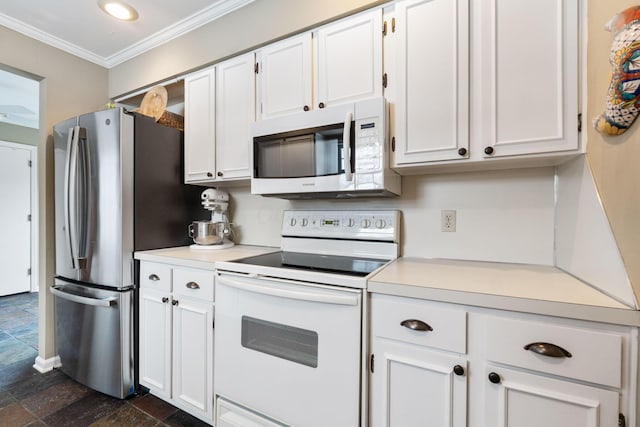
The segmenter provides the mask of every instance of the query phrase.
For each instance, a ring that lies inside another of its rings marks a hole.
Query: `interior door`
[[[0,142],[0,198],[2,202],[0,210],[0,234],[4,242],[0,247],[0,269],[3,275],[0,284],[0,295],[6,295],[29,291],[31,278],[29,270],[31,265],[31,225],[29,216],[31,215],[31,170],[29,164],[31,157],[30,150],[7,145]]]

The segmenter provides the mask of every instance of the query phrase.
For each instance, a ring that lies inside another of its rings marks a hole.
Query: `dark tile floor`
[[[37,355],[38,339],[38,293],[0,297],[0,427],[43,426],[70,426],[74,427],[89,426],[132,426],[141,427],[164,426],[177,426],[199,427],[208,425],[150,394],[143,394],[127,400],[119,400],[89,389],[72,380],[60,371],[54,370],[45,374],[38,373],[32,366]]]

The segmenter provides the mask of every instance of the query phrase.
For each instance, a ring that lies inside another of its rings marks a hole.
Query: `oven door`
[[[239,275],[220,273],[216,281],[215,388],[217,394],[285,424],[299,427],[358,426],[360,422],[360,382],[362,291],[305,284],[287,280],[254,278]]]

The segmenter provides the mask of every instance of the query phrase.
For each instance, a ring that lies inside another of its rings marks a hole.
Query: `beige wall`
[[[54,262],[53,225],[53,201],[52,148],[48,136],[52,134],[53,124],[77,114],[100,109],[108,100],[108,70],[0,26],[0,63],[42,77],[40,114],[42,127],[39,132],[38,141],[38,163],[39,209],[38,214],[40,230],[39,235],[39,258],[40,318],[39,356],[45,358],[55,356],[53,337],[53,311],[51,295],[45,291],[47,286],[52,283]]]
[[[203,66],[221,59],[266,43],[336,17],[380,3],[379,0],[257,0],[247,6],[161,46],[111,69],[109,75],[109,95],[115,97]]]
[[[604,137],[596,132],[591,125],[591,120],[604,110],[609,79],[610,67],[608,61],[612,38],[612,34],[604,30],[604,25],[618,12],[632,5],[637,5],[638,1],[626,0],[607,1],[597,0],[588,0],[588,23],[587,85],[588,101],[586,117],[588,143],[587,155],[603,204],[615,236],[636,295],[640,295],[640,143],[640,122],[635,123],[624,135],[613,137]]]

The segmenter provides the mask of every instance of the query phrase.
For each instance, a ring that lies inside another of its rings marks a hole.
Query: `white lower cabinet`
[[[375,339],[371,347],[375,355],[373,373],[371,377],[372,399],[370,427],[385,426],[409,427],[414,426],[443,426],[466,427],[467,379],[465,375],[467,364],[466,359],[462,357],[430,351],[412,344],[398,343],[385,338]]]
[[[166,303],[170,300],[170,293],[142,287],[140,291],[139,316],[139,329],[140,333],[139,344],[139,373],[140,383],[152,390],[159,397],[166,399],[171,399],[171,353],[172,349],[171,340],[172,326],[171,305]]]
[[[151,393],[189,413],[213,425],[213,340],[214,312],[213,295],[214,275],[212,271],[185,268],[147,262],[141,262],[141,282],[139,312],[140,384],[149,388]],[[170,279],[161,281],[169,272]]]
[[[181,402],[185,406],[200,413],[209,420],[213,419],[212,409],[213,399],[212,391],[213,371],[213,305],[208,302],[203,302],[186,298],[180,298],[173,307],[173,357],[172,370],[173,378],[172,395],[174,400]]]
[[[405,427],[432,426],[465,427],[467,423],[467,360],[464,354],[466,346],[466,314],[464,310],[444,308],[411,299],[388,297],[374,294],[371,298],[371,349],[372,355],[370,359],[371,384],[370,427]],[[444,351],[453,349],[458,353]]]
[[[564,379],[550,378],[538,373],[520,371],[488,364],[487,369],[485,396],[486,426],[557,427],[617,426],[619,414],[619,392],[593,386],[580,384]]]
[[[369,426],[374,427],[450,426],[487,427],[612,427],[620,425],[637,425],[636,408],[637,382],[636,373],[638,343],[637,328],[632,327],[473,307],[387,295],[371,294],[370,309],[371,322],[370,339]],[[469,345],[461,348],[460,337]]]

